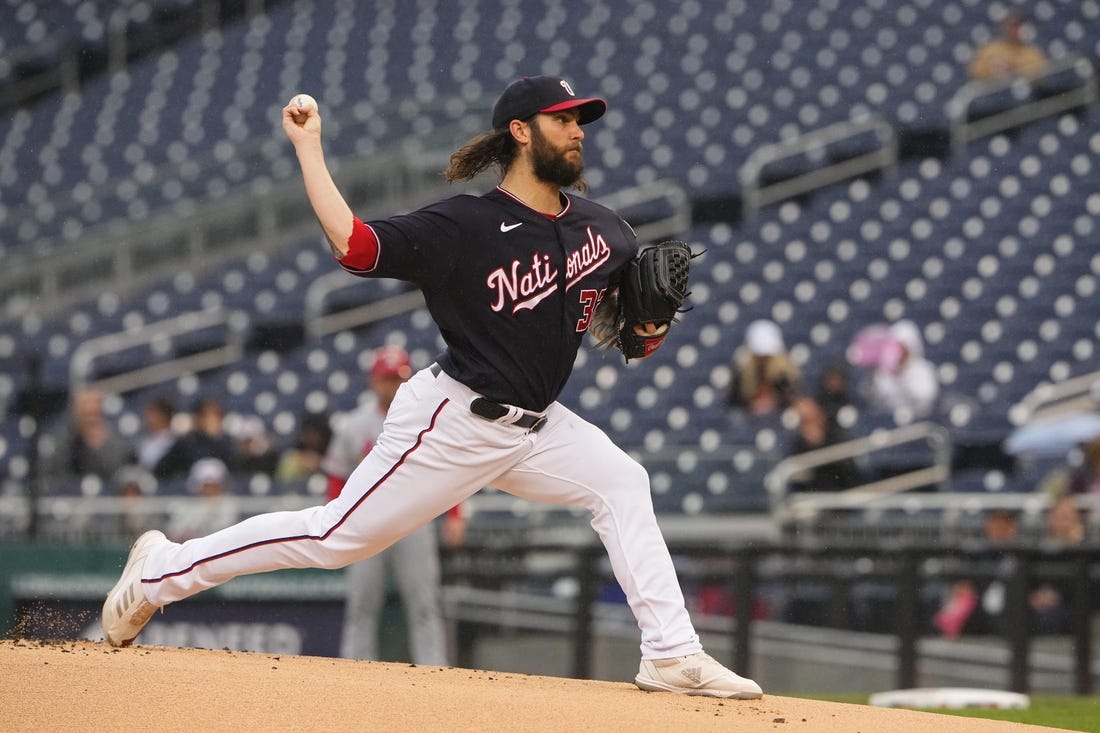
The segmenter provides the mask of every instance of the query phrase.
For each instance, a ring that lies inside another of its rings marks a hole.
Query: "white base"
[[[1029,707],[1029,696],[1009,691],[969,688],[942,687],[944,688],[920,688],[888,691],[872,694],[869,699],[869,704],[873,706],[924,709],[936,708],[945,709],[973,708],[1021,709]]]

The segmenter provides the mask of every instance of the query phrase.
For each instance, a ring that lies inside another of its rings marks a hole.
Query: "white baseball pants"
[[[594,515],[591,523],[605,546],[614,572],[640,627],[642,659],[658,659],[700,652],[701,645],[689,618],[674,567],[655,519],[646,471],[610,441],[606,434],[557,402],[546,410],[547,423],[537,432],[486,420],[471,413],[468,405],[478,395],[443,373],[422,370],[401,388],[388,413],[378,442],[349,478],[340,496],[327,504],[294,512],[277,512],[255,516],[218,532],[180,544],[166,543],[151,550],[143,570],[143,587],[150,602],[161,607],[242,575],[288,568],[339,568],[376,554],[471,496],[483,486],[492,486],[528,500],[583,506]]]

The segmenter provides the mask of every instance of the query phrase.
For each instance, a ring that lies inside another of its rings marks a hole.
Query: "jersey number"
[[[582,305],[582,317],[577,323],[576,332],[585,332],[588,328],[591,322],[594,311],[602,299],[607,288],[598,290],[592,289],[581,289],[579,301]]]

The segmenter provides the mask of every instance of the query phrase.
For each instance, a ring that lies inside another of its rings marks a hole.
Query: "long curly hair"
[[[444,172],[444,176],[448,182],[452,182],[470,180],[491,167],[495,167],[502,177],[513,163],[520,150],[509,129],[505,128],[477,134],[464,145],[451,154],[449,164]]]
[[[495,167],[502,179],[519,154],[519,146],[508,128],[479,133],[472,138],[463,146],[451,154],[449,164],[442,174],[449,183],[470,180],[491,167]],[[588,184],[582,175],[568,185],[583,194],[588,191]],[[532,137],[536,144],[545,140],[538,125],[532,124],[531,129]]]

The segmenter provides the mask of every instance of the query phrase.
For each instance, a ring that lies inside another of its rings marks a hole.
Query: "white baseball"
[[[291,99],[291,104],[302,110],[310,109],[317,110],[318,106],[317,101],[310,94],[301,93],[296,95]]]

